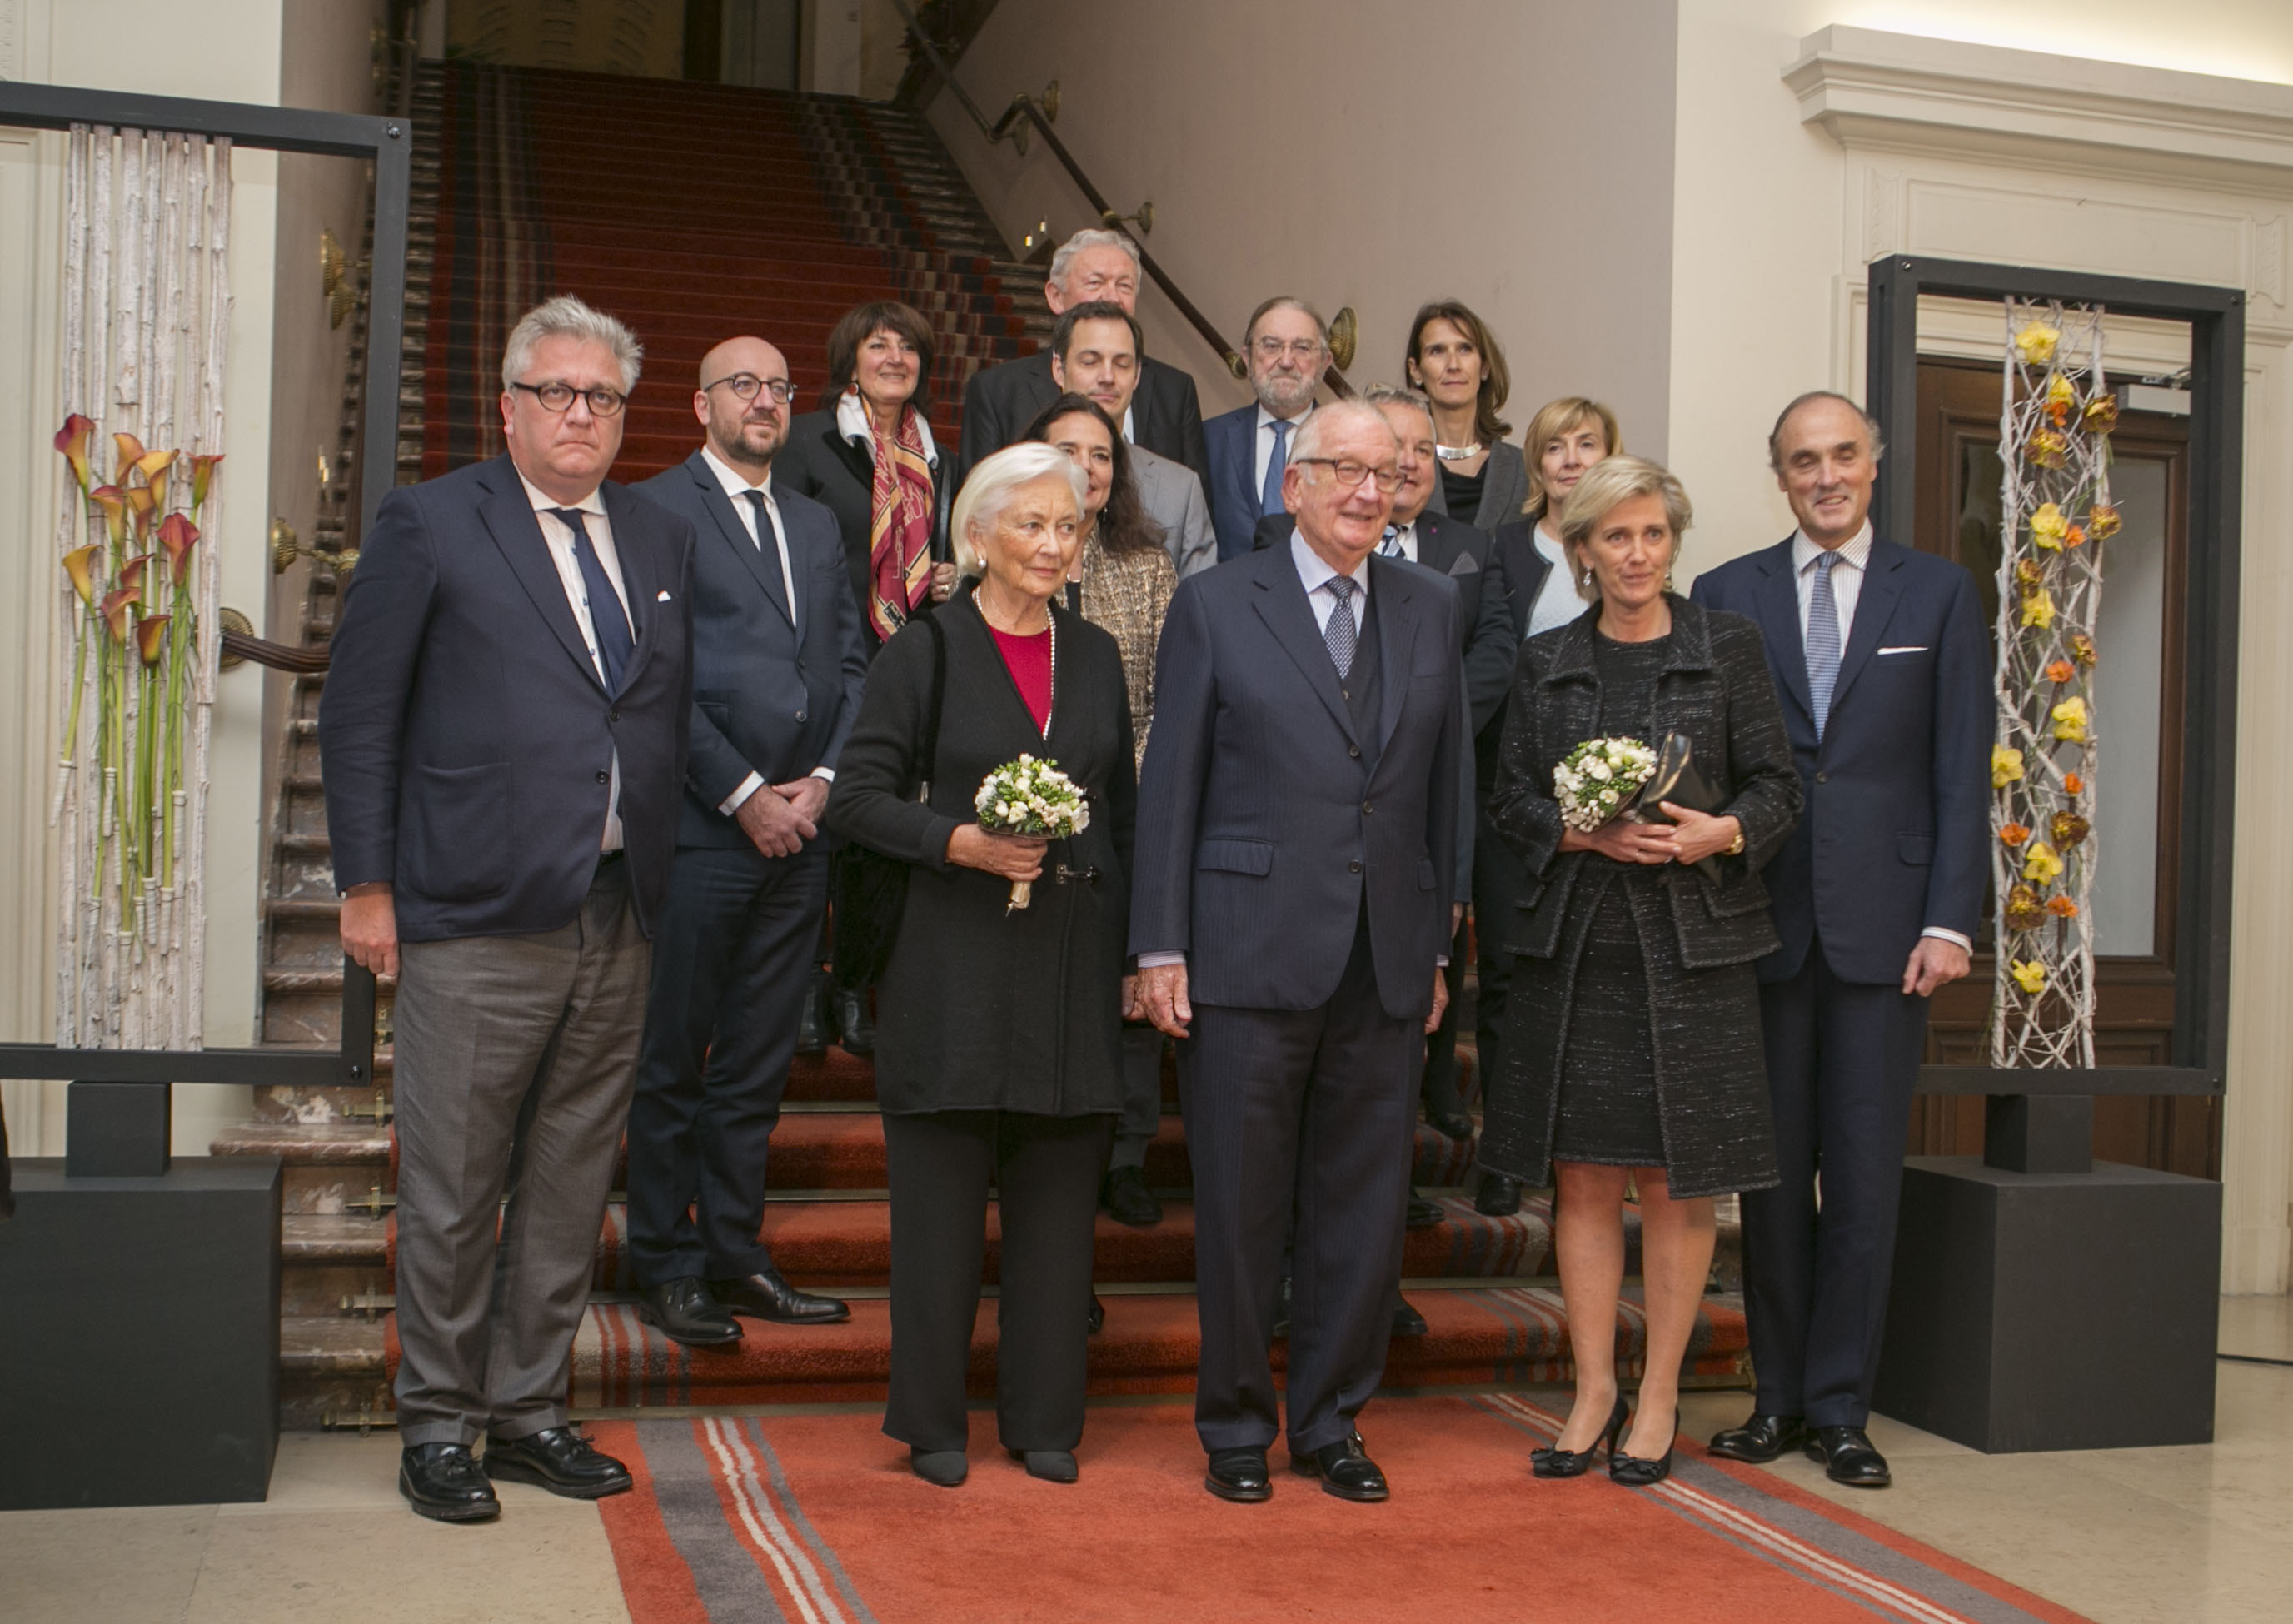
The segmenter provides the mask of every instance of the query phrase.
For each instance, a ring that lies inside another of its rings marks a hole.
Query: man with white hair
[[[1220,562],[1251,552],[1259,520],[1284,511],[1284,482],[1291,440],[1314,411],[1315,395],[1330,361],[1326,325],[1313,306],[1292,295],[1276,295],[1260,303],[1245,327],[1244,348],[1254,403],[1220,415],[1203,426],[1208,470],[1205,479]]]
[[[1195,1207],[1197,1290],[1202,1337],[1195,1419],[1213,1495],[1249,1502],[1271,1495],[1266,1450],[1283,1429],[1268,1358],[1285,1232],[1295,1212],[1286,1427],[1292,1468],[1348,1500],[1384,1500],[1389,1488],[1354,1425],[1381,1377],[1400,1273],[1418,1056],[1447,998],[1439,966],[1450,934],[1468,738],[1453,584],[1377,551],[1401,480],[1395,432],[1376,408],[1344,400],[1313,414],[1289,446],[1283,492],[1298,524],[1288,543],[1183,580],[1171,602],[1158,658],[1155,717],[1140,783],[1130,934],[1147,1016],[1178,1043]]]
[[[387,496],[345,597],[319,721],[344,950],[377,975],[398,977],[395,1007],[400,1489],[419,1515],[446,1522],[489,1521],[500,1510],[490,1479],[514,1479],[585,1500],[627,1491],[630,1474],[567,1424],[570,1362],[637,1061],[654,935],[666,906],[685,781],[692,702],[693,527],[604,478],[617,454],[642,350],[622,323],[563,295],[529,311],[511,332],[502,368],[506,455]]]
[[[1028,426],[1062,392],[1053,379],[1049,349],[973,374],[964,391],[960,463],[965,474],[987,456],[1023,438]],[[1203,424],[1196,387],[1192,376],[1179,368],[1144,356],[1129,411],[1116,420],[1129,443],[1187,465],[1208,484]],[[1122,232],[1096,228],[1077,231],[1054,255],[1043,292],[1054,315],[1090,302],[1112,302],[1135,319],[1142,265],[1137,246]]]

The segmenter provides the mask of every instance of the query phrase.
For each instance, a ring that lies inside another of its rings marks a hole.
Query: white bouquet
[[[1553,770],[1553,788],[1565,826],[1586,834],[1598,829],[1621,812],[1652,776],[1657,765],[1657,754],[1645,743],[1633,738],[1603,738],[1580,742]]]
[[[993,833],[1046,839],[1067,838],[1089,827],[1090,809],[1082,790],[1051,761],[1024,754],[987,775],[974,800],[981,828]],[[1032,881],[1013,881],[1007,913],[1030,906]]]

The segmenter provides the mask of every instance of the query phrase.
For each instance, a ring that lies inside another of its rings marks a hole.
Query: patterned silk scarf
[[[930,467],[924,453],[919,416],[912,407],[903,407],[896,438],[886,436],[871,425],[874,459],[870,537],[871,581],[870,618],[879,640],[887,641],[923,602],[931,577],[930,546],[934,502]]]

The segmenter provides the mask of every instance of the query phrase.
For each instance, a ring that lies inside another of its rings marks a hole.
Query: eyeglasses
[[[741,373],[703,385],[703,392],[720,387],[728,387],[740,400],[746,401],[754,400],[761,390],[768,392],[773,400],[782,406],[790,405],[797,392],[796,386],[785,378],[766,380],[746,373]]]
[[[538,385],[514,382],[509,387],[532,394],[543,408],[553,414],[562,415],[567,412],[577,397],[586,400],[592,414],[599,417],[609,417],[620,414],[628,398],[620,392],[601,386],[580,391],[561,381],[551,381]]]
[[[1270,362],[1280,359],[1286,353],[1301,360],[1309,362],[1319,357],[1323,347],[1320,340],[1300,339],[1286,342],[1268,335],[1253,341],[1252,348],[1260,358]]]
[[[1398,467],[1380,467],[1352,459],[1336,459],[1323,457],[1300,457],[1292,459],[1294,464],[1326,466],[1332,469],[1339,484],[1347,488],[1359,487],[1365,480],[1373,478],[1380,491],[1390,494],[1398,489],[1402,479]]]

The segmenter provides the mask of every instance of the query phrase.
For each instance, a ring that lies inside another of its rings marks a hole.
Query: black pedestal
[[[181,1159],[161,1176],[66,1178],[61,1159],[19,1159],[12,1162],[18,1215],[0,1228],[0,1510],[253,1501],[264,1499],[277,1441],[281,1167],[276,1158]]]
[[[2085,1174],[2025,1173],[1989,1167],[1975,1157],[1917,1158],[1907,1160],[1891,1299],[1874,1403],[1884,1414],[1989,1453],[2210,1442],[2213,1434],[2221,1203],[2220,1184],[2105,1162]]]

